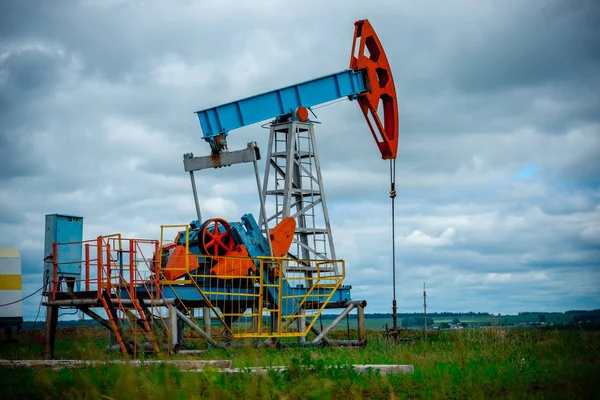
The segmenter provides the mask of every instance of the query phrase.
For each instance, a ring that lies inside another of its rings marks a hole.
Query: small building
[[[22,286],[21,263],[21,257],[17,249],[13,247],[0,247],[0,306],[0,328],[5,329],[8,338],[11,339],[12,329],[13,325],[19,330],[23,322],[22,303]]]

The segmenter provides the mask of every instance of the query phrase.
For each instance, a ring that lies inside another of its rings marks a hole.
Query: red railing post
[[[89,243],[86,243],[85,246],[85,290],[88,291],[90,290],[90,282],[89,278],[90,272],[90,258]]]
[[[97,294],[98,298],[101,298],[102,282],[103,278],[102,267],[103,252],[102,251],[102,236],[98,236],[97,239],[97,278],[98,282],[97,289]]]
[[[155,241],[154,262],[154,275],[153,279],[155,286],[156,299],[160,299],[159,291],[163,288],[160,288],[159,284],[160,272],[161,268],[160,261],[160,256],[159,252],[160,250],[160,246],[159,241]]]
[[[110,241],[108,240],[106,244],[106,259],[107,263],[106,264],[107,284],[108,293],[112,295],[112,285],[111,268],[111,264],[110,245]]]
[[[129,240],[130,260],[130,277],[129,281],[130,291],[130,296],[132,300],[136,298],[134,288],[135,273],[134,269],[136,268],[136,242],[133,238]]]

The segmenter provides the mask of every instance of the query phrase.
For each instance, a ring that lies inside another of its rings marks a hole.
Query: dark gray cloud
[[[495,16],[488,26],[485,32],[466,32],[461,37],[461,52],[453,52],[452,81],[458,90],[468,92],[506,92],[517,88],[536,87],[548,84],[553,85],[572,84],[589,85],[590,79],[597,82],[597,69],[600,64],[599,35],[595,25],[600,15],[600,11],[595,1],[584,1],[574,6],[566,2],[539,2],[530,4],[527,8],[517,4],[494,7],[491,11]]]
[[[287,2],[184,1],[170,2],[91,1],[36,3],[4,0],[0,11],[0,242],[17,246],[22,254],[28,289],[37,290],[43,245],[44,214],[58,212],[85,216],[85,237],[118,231],[134,236],[156,237],[161,223],[187,223],[194,215],[189,178],[183,173],[181,154],[192,151],[198,155],[208,153],[193,111],[347,68],[354,20],[368,17],[379,34],[391,63],[400,100],[401,132],[398,160],[397,236],[401,309],[418,310],[423,280],[429,284],[433,310],[509,311],[598,307],[600,300],[600,181],[600,94],[600,34],[596,26],[600,11],[597,2],[535,1],[526,2],[464,1],[432,5],[402,4],[392,0],[368,4],[361,2],[308,2],[290,12]],[[372,311],[387,311],[390,303],[390,231],[387,165],[380,157],[357,105],[344,101],[315,111],[321,123],[316,129],[338,255],[348,262],[348,283],[355,286],[354,298],[368,298]],[[242,213],[259,211],[252,169],[239,166],[199,174],[198,179],[204,214],[236,220]],[[247,141],[256,140],[266,154],[267,132],[256,124],[230,134],[230,149],[245,147]],[[37,298],[24,308],[30,314],[37,312]]]

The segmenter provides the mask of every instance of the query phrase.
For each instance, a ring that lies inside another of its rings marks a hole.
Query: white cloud
[[[547,281],[550,279],[545,271],[531,271],[524,273],[488,273],[483,276],[482,283],[493,284],[516,283],[529,283],[539,281]]]
[[[456,236],[456,232],[454,228],[448,228],[437,236],[433,235],[429,235],[419,230],[415,230],[404,239],[409,244],[428,246],[444,246],[451,245],[455,236]]]
[[[510,273],[487,273],[483,281],[486,283],[506,283],[511,281],[512,279],[512,274]]]
[[[591,243],[600,243],[600,225],[596,225],[592,226],[589,226],[582,230],[580,234],[582,238]]]
[[[189,64],[176,55],[171,55],[165,57],[159,61],[155,67],[151,69],[151,75],[159,85],[164,86],[177,88],[190,87],[196,87],[201,88],[209,83],[217,65],[203,63]]]

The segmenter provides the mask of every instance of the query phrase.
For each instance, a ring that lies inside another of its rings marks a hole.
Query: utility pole
[[[423,284],[423,298],[424,304],[423,302],[424,308],[424,331],[428,330],[427,329],[427,319],[426,306],[427,308],[426,299],[426,290],[425,281]]]

